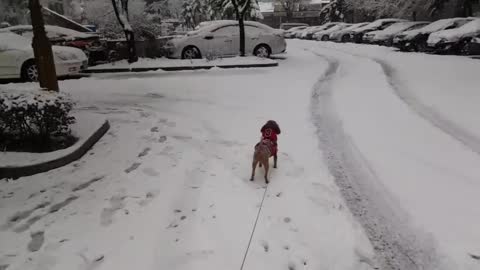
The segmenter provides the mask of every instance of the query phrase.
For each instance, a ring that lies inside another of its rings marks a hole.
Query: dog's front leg
[[[270,183],[269,182],[268,177],[269,167],[268,158],[267,160],[264,164],[265,172],[265,178],[264,176],[266,184]]]
[[[272,167],[277,168],[277,155],[274,155],[274,166]]]

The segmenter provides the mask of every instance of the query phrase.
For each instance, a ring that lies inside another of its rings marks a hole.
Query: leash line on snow
[[[257,215],[249,241],[244,255],[243,260],[241,265],[240,270],[243,270],[244,266],[249,250],[256,228],[257,224],[263,205],[266,195],[268,187],[268,183],[267,186],[265,188],[265,190],[262,199]]]

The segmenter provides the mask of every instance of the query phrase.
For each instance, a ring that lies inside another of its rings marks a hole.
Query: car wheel
[[[464,41],[459,50],[459,53],[462,55],[470,55],[471,53],[470,43],[466,41]]]
[[[342,35],[341,40],[343,42],[349,42],[350,38],[350,37],[347,33],[346,35]]]
[[[324,35],[321,37],[321,41],[328,41],[329,40],[329,36],[328,35]]]
[[[200,59],[201,57],[200,51],[196,47],[192,46],[189,46],[185,48],[182,53],[182,59]]]
[[[269,46],[264,44],[259,44],[254,50],[254,55],[258,57],[265,58],[266,58],[270,57],[271,51],[270,47]]]
[[[424,42],[420,42],[415,45],[415,50],[418,52],[425,52],[427,49],[426,43]]]
[[[24,63],[22,67],[21,78],[22,80],[32,82],[38,81],[39,74],[38,73],[38,69],[36,63],[35,64],[34,60],[28,60],[28,61]]]

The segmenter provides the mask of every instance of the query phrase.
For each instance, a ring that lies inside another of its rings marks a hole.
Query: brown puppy
[[[255,147],[254,156],[253,154],[252,170],[252,174],[250,180],[251,181],[253,181],[255,176],[255,171],[258,163],[259,163],[261,168],[262,164],[265,170],[265,174],[264,178],[266,183],[268,184],[269,182],[268,178],[269,166],[269,159],[272,155],[271,151],[273,144],[270,140],[266,139],[258,143]]]

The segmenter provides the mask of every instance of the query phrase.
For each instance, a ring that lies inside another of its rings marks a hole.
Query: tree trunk
[[[238,22],[239,22],[240,38],[240,56],[243,57],[245,56],[245,34],[244,19],[244,15],[245,14],[241,13]]]
[[[128,62],[131,63],[138,61],[138,56],[136,55],[136,51],[134,34],[133,30],[129,24],[128,19],[128,0],[112,0],[112,4],[114,8],[115,13],[120,25],[124,31],[126,38],[128,49]],[[118,2],[119,6],[116,6]]]
[[[52,91],[59,91],[58,83],[56,74],[55,65],[51,44],[45,32],[43,16],[41,10],[42,8],[38,0],[29,0],[29,5],[34,37],[33,35],[32,45],[36,62],[40,87]]]

